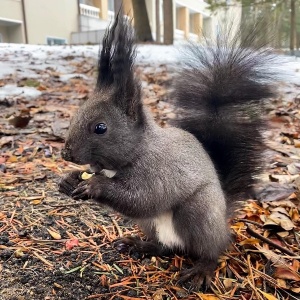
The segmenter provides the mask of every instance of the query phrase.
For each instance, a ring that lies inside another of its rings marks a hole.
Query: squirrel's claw
[[[132,248],[134,248],[136,243],[135,242],[136,238],[130,237],[125,237],[115,240],[113,245],[116,250],[121,253],[130,253]]]
[[[181,285],[189,281],[189,285],[188,289],[191,293],[191,291],[195,291],[195,292],[200,290],[204,292],[208,291],[210,287],[213,276],[214,267],[213,267],[215,264],[210,265],[210,267],[206,266],[201,263],[196,263],[195,266],[190,269],[185,270],[181,272],[180,277],[177,283],[177,284]]]
[[[91,195],[90,191],[89,182],[88,180],[84,181],[83,181],[78,184],[77,188],[73,191],[71,195],[73,199],[78,200],[80,199],[83,200],[89,199]]]
[[[178,285],[182,285],[188,281],[190,281],[188,284],[188,288],[189,292],[197,292],[200,290],[204,292],[206,292],[209,290],[211,281],[212,280],[211,276],[202,274],[187,274],[183,276],[177,281],[177,282]]]
[[[79,171],[74,171],[65,175],[60,179],[58,183],[59,191],[60,192],[67,195],[67,196],[71,197],[72,193],[76,188],[78,185],[82,180],[80,176],[80,174],[83,172]]]

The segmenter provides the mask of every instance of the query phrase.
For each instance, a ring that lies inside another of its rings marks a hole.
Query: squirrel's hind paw
[[[180,273],[180,277],[177,283],[178,284],[182,286],[183,285],[188,288],[190,292],[194,291],[196,292],[200,290],[204,292],[208,291],[210,288],[211,283],[214,273],[215,268],[217,267],[216,263],[212,262],[207,262],[203,263],[203,261],[195,263],[195,264],[192,268],[185,270]]]
[[[133,252],[137,252],[141,254],[143,254],[147,256],[160,256],[169,255],[172,251],[168,249],[157,243],[153,241],[144,241],[142,240],[138,237],[128,236],[130,237],[125,237],[118,239],[114,242],[114,246],[120,253],[128,252],[129,254]]]

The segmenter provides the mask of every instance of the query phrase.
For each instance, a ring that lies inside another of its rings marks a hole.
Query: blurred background
[[[133,20],[139,42],[171,44],[187,39],[197,41],[204,35],[208,38],[214,38],[218,31],[218,26],[228,19],[233,20],[235,28],[242,28],[246,19],[254,21],[262,16],[265,16],[266,28],[276,29],[275,37],[272,42],[274,47],[287,50],[295,54],[299,54],[297,50],[300,46],[300,17],[300,0],[163,0],[34,0],[0,0],[0,42],[9,43],[48,44],[97,44],[101,42],[106,27],[110,24],[115,15],[120,9]],[[261,35],[266,35],[268,30]]]

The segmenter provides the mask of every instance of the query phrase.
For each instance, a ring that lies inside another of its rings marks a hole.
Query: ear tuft
[[[138,108],[141,104],[141,90],[139,81],[134,76],[134,62],[136,55],[135,38],[134,31],[127,16],[123,16],[121,12],[119,12],[116,17],[114,22],[111,27],[112,28],[107,29],[104,37],[102,49],[99,55],[98,68],[97,88],[99,90],[108,88],[113,90],[114,95],[113,97],[117,106],[121,107],[124,112],[130,116],[136,118],[135,114],[137,114],[139,110]]]

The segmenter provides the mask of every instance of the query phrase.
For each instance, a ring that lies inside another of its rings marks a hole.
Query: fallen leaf
[[[214,295],[205,294],[201,293],[194,293],[202,300],[219,300],[220,298]]]
[[[295,179],[299,177],[299,174],[295,175],[276,175],[272,174],[271,176],[270,174],[270,180],[276,182],[282,183],[283,184],[287,184],[292,183]]]
[[[268,300],[278,300],[278,298],[268,293],[262,291],[258,289],[257,290],[261,293],[262,293],[263,296]]]
[[[160,289],[158,290],[153,294],[152,299],[155,300],[162,300],[165,298],[162,296],[167,296],[168,294],[163,290],[165,289]]]
[[[15,116],[12,118],[8,119],[9,124],[10,124],[17,128],[23,128],[27,126],[29,122],[32,118],[31,116],[25,116],[19,115],[21,116]]]
[[[259,242],[259,239],[253,238],[249,238],[247,239],[246,239],[240,242],[239,244],[242,245],[250,244],[251,245],[255,244],[259,244],[260,240]]]
[[[5,137],[1,137],[0,140],[0,147],[4,146],[6,144],[10,143],[14,141],[14,137],[10,136],[3,136]]]
[[[283,185],[279,183],[271,183],[256,192],[256,196],[258,200],[263,201],[275,201],[285,199],[291,195],[295,190],[292,186],[284,185]]]
[[[79,242],[77,238],[72,238],[74,239],[71,239],[67,241],[66,242],[65,246],[67,250],[70,250],[74,248],[72,247],[75,247],[79,245]]]
[[[18,158],[15,156],[14,155],[10,156],[7,160],[7,162],[13,163],[18,161]]]
[[[223,283],[225,287],[226,291],[230,291],[232,289],[233,285],[233,280],[228,278],[227,278],[223,280]]]
[[[285,267],[279,267],[277,268],[276,269],[274,275],[275,278],[291,280],[299,282],[300,280],[300,275],[296,272],[292,270]]]
[[[16,258],[20,258],[24,256],[24,253],[22,249],[17,249],[14,253],[14,254]]]
[[[52,230],[48,229],[47,230],[52,237],[57,240],[61,239],[61,235],[58,233]]]
[[[296,227],[292,221],[291,220],[289,216],[278,211],[273,211],[270,216],[267,217],[265,222],[263,226],[265,227],[263,228],[268,228],[277,229],[273,227],[279,226],[285,230],[286,231],[292,230],[292,229]]]
[[[32,205],[37,205],[41,203],[41,200],[39,199],[37,199],[30,202]]]

